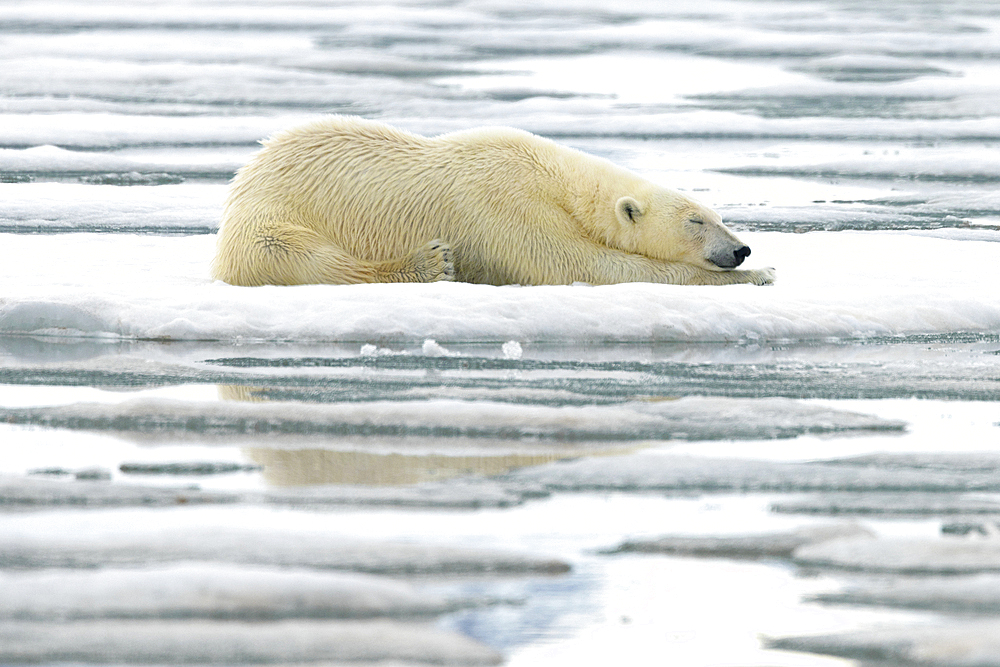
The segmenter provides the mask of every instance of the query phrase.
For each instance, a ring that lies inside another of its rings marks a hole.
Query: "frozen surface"
[[[953,537],[941,537],[934,539],[902,538],[885,538],[874,540],[843,539],[817,544],[808,544],[796,549],[793,555],[795,562],[804,565],[839,568],[870,572],[884,572],[918,574],[962,574],[1000,571],[1000,540]]]
[[[774,639],[767,642],[771,647],[787,650],[806,651],[869,661],[879,661],[896,665],[938,665],[942,667],[968,667],[990,665],[1000,663],[1000,625],[995,621],[967,621],[938,626],[929,624],[915,627],[888,627],[853,633]]]
[[[782,533],[744,534],[733,536],[666,536],[650,540],[640,540],[624,542],[613,549],[610,553],[635,552],[703,556],[750,558],[789,558],[795,550],[801,546],[849,537],[872,537],[871,533],[857,525],[847,523],[811,526]]]
[[[170,661],[182,664],[280,664],[331,661],[375,663],[400,660],[443,665],[495,665],[503,661],[498,653],[460,634],[440,630],[426,624],[407,624],[389,621],[282,621],[263,623],[210,623],[202,621],[82,621],[69,624],[50,624],[4,623],[0,630],[0,659],[10,663],[30,664],[45,661],[88,663],[162,664]]]
[[[23,423],[0,423],[1,662],[116,664],[449,664],[812,667],[997,664],[994,627],[995,595],[1000,384],[1000,304],[995,287],[1000,231],[1000,38],[1000,6],[995,1],[835,3],[538,0],[336,2],[58,0],[0,5],[0,415]],[[776,267],[774,287],[376,285],[243,289],[210,282],[207,272],[228,180],[271,132],[330,113],[358,114],[430,135],[487,124],[518,126],[605,158],[713,206],[753,249],[748,265]],[[858,522],[832,531],[868,537],[830,540],[829,521]],[[854,605],[826,602],[852,591]]]
[[[3,238],[0,279],[9,286],[0,302],[0,333],[14,334],[106,336],[168,340],[270,340],[396,342],[432,339],[439,341],[690,341],[791,340],[965,332],[1000,333],[1000,296],[991,287],[998,244],[979,241],[946,241],[896,233],[788,234],[755,233],[743,237],[767,263],[778,267],[778,285],[762,288],[744,285],[718,288],[652,285],[497,287],[456,283],[241,288],[212,282],[206,277],[215,239],[209,235],[174,238],[92,235],[29,236],[8,234]],[[32,270],[43,260],[51,268],[43,273]],[[853,268],[843,269],[848,257]]]
[[[116,570],[43,571],[6,574],[1,579],[4,595],[0,603],[0,618],[41,621],[76,620],[91,618],[199,618],[257,620],[289,618],[360,618],[432,616],[451,611],[462,604],[421,592],[407,583],[373,575],[299,570],[279,570],[260,567],[182,563],[155,568]]]
[[[520,504],[527,496],[541,493],[529,488],[508,489],[490,481],[439,483],[430,482],[413,486],[394,486],[387,489],[374,489],[369,486],[347,484],[304,486],[263,491],[204,491],[193,485],[182,487],[149,486],[125,482],[39,479],[0,475],[0,507],[9,510],[43,510],[58,507],[85,509],[138,506],[146,507],[206,504],[248,504],[307,507],[362,506],[461,508],[502,507]],[[259,456],[272,462],[278,457],[261,452]],[[164,464],[145,464],[153,469]],[[122,473],[130,473],[123,464]]]
[[[506,403],[451,401],[366,402],[313,404],[290,402],[184,402],[163,399],[0,410],[0,419],[11,424],[29,424],[77,429],[127,431],[154,433],[176,431],[211,435],[290,434],[379,437],[472,438],[485,440],[600,441],[759,439],[790,437],[807,433],[824,433],[844,431],[901,431],[904,423],[798,403],[785,399],[730,399],[687,397],[679,399],[624,403],[616,406],[564,407],[529,406]]]
[[[375,573],[438,574],[565,572],[569,565],[559,560],[495,550],[350,539],[343,535],[309,532],[288,532],[269,530],[213,529],[176,529],[147,530],[112,530],[98,534],[52,535],[29,535],[7,532],[0,547],[0,563],[8,567],[28,568],[61,567],[93,568],[103,565],[133,565],[196,560],[287,567],[305,567]]]
[[[853,582],[841,591],[817,594],[813,599],[820,602],[841,604],[889,606],[995,615],[1000,609],[1000,576],[993,574],[980,574],[971,576],[927,577],[912,577],[889,582]]]
[[[665,455],[659,451],[629,455],[609,460],[591,458],[568,462],[557,462],[512,473],[513,479],[532,482],[550,489],[578,490],[583,489],[657,490],[721,492],[748,492],[777,491],[781,492],[846,490],[855,491],[999,491],[1000,482],[994,474],[958,474],[936,471],[905,471],[878,469],[860,469],[856,467],[821,463]]]

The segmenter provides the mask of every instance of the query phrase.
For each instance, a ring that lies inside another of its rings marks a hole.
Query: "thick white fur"
[[[218,252],[212,267],[213,277],[237,285],[382,282],[420,282],[451,279],[488,284],[565,284],[578,281],[601,284],[636,281],[687,284],[772,283],[774,270],[721,270],[707,258],[741,245],[712,211],[678,193],[654,185],[609,162],[519,130],[487,127],[427,139],[377,122],[334,116],[274,135],[234,179],[218,238]]]

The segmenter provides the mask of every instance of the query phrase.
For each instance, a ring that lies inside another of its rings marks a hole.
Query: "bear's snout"
[[[740,265],[751,253],[751,249],[747,246],[744,245],[734,251],[734,267]]]
[[[711,263],[723,269],[732,269],[737,267],[752,253],[748,246],[740,244],[734,250],[732,245],[724,249],[721,248],[707,258]]]

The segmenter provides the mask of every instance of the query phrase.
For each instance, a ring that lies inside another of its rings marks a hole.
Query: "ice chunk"
[[[861,660],[870,663],[901,665],[933,665],[937,667],[981,667],[1000,663],[1000,621],[968,621],[937,625],[922,624],[905,627],[889,627],[836,634],[769,639],[765,642],[768,648],[823,654]]]
[[[230,665],[335,661],[356,662],[407,661],[448,665],[493,665],[502,662],[500,654],[474,640],[424,623],[407,623],[392,621],[328,621],[306,620],[267,622],[233,622],[116,620],[112,621],[82,621],[66,624],[43,624],[11,622],[0,625],[0,663],[47,663],[54,662]]]
[[[505,359],[510,359],[517,360],[522,358],[522,346],[516,341],[512,340],[507,342],[502,345],[502,351]]]
[[[739,439],[763,439],[793,437],[802,434],[861,430],[900,431],[904,425],[900,422],[781,399],[740,399],[689,397],[676,400],[634,401],[619,405],[582,407],[570,406],[553,407],[481,401],[475,402],[440,399],[422,401],[309,404],[293,402],[197,402],[160,399],[135,399],[114,404],[81,403],[64,406],[29,408],[0,408],[0,418],[8,423],[79,429],[152,432],[183,431],[221,435],[266,433],[428,437],[515,440],[595,441]]]
[[[147,531],[138,531],[131,528],[127,531],[109,532],[102,534],[22,535],[0,531],[0,566],[20,568],[130,566],[181,561],[195,561],[356,571],[378,574],[450,573],[455,574],[504,572],[509,573],[560,573],[568,571],[569,566],[560,560],[503,551],[452,547],[425,543],[419,544],[359,540],[332,533],[305,533],[227,528]]]
[[[130,506],[172,506],[188,504],[228,504],[237,502],[240,498],[237,494],[222,492],[208,492],[190,488],[174,488],[143,486],[110,482],[104,479],[90,480],[74,480],[28,479],[0,474],[0,509],[50,509],[54,507],[69,507],[84,508]]]
[[[712,557],[757,558],[789,558],[795,549],[803,545],[820,543],[829,540],[850,537],[872,537],[874,533],[854,524],[834,524],[802,527],[788,532],[782,532],[725,536],[667,536],[645,540],[627,541],[607,553],[638,552]]]
[[[884,537],[872,540],[844,539],[815,544],[805,545],[795,550],[793,560],[800,565],[870,572],[886,572],[916,574],[965,574],[985,572],[1000,572],[1000,539],[983,539],[948,537],[932,539]]]
[[[120,483],[65,480],[29,479],[0,475],[0,510],[51,509],[58,507],[84,508],[137,507],[241,503],[259,505],[281,505],[318,508],[340,506],[435,507],[464,508],[507,507],[521,504],[527,496],[536,497],[546,495],[544,491],[530,488],[510,489],[494,481],[479,479],[432,482],[407,486],[375,486],[330,484],[241,492],[208,492],[193,488],[174,488]],[[186,474],[193,474],[190,466],[180,464]],[[156,469],[162,469],[161,464],[149,464]]]
[[[900,578],[886,582],[870,581],[854,582],[843,591],[816,594],[809,599],[820,602],[844,604],[884,606],[994,615],[1000,613],[1000,574],[981,574],[974,576],[924,577]]]
[[[828,515],[883,515],[964,515],[987,514],[1000,515],[1000,496],[989,496],[982,494],[956,494],[952,492],[930,493],[911,492],[889,493],[851,493],[846,492],[821,494],[771,503],[770,510],[781,513]]]
[[[474,602],[449,601],[431,594],[422,593],[409,584],[379,576],[354,573],[323,572],[197,563],[180,564],[140,569],[54,570],[35,572],[0,573],[0,585],[5,593],[0,598],[0,618],[43,621],[48,620],[70,621],[91,618],[204,618],[254,620],[290,618],[359,618],[424,616],[441,614]]]
[[[677,456],[649,452],[611,458],[587,459],[554,463],[512,473],[509,478],[516,481],[528,481],[552,489],[674,490],[724,493],[737,492],[858,491],[960,491],[977,490],[1000,491],[1000,479],[991,474],[956,474],[937,471],[887,471],[862,469],[852,466],[740,459]]]

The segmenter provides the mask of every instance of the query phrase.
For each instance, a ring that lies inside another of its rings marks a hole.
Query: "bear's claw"
[[[452,250],[449,244],[440,239],[436,239],[431,241],[417,251],[414,258],[414,268],[418,282],[455,281],[455,270]]]
[[[758,285],[769,285],[774,283],[776,278],[776,270],[772,267],[768,267],[766,268],[753,270],[753,284]]]

